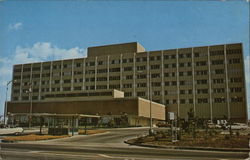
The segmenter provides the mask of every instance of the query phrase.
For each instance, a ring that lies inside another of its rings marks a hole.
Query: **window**
[[[215,72],[215,74],[224,74],[224,69],[216,69]]]
[[[139,83],[138,82],[137,87],[146,87],[147,86],[146,83]]]
[[[185,81],[180,81],[180,83],[179,81],[180,85],[185,85]]]
[[[131,97],[132,96],[132,92],[125,92],[124,95],[126,97]]]
[[[196,71],[196,75],[207,75],[207,70],[202,70],[200,71]]]
[[[185,102],[185,99],[180,99],[180,104],[185,104],[186,100]]]
[[[151,69],[160,69],[160,65],[151,65]]]
[[[81,90],[81,87],[79,85],[78,87],[74,87],[74,90]]]
[[[185,94],[185,90],[180,90],[180,94]]]
[[[65,87],[64,86],[63,91],[70,91],[72,89],[69,87]]]
[[[76,67],[81,67],[81,63],[76,63]]]
[[[145,96],[145,92],[137,92],[137,96]]]
[[[233,77],[235,78],[231,78],[230,81],[232,83],[242,82],[242,78],[238,77]]]
[[[225,53],[230,54],[240,54],[242,52],[241,49],[230,49],[232,50],[227,50],[227,52]]]
[[[120,68],[111,68],[110,67],[109,72],[120,72]]]
[[[197,80],[197,84],[207,84],[207,80],[205,79],[201,79],[203,80]]]
[[[219,50],[215,51],[210,51],[210,55],[213,56],[224,55],[224,50]]]
[[[70,79],[66,79],[65,81],[64,79],[64,83],[71,83],[71,80]]]
[[[169,73],[164,73],[164,77],[169,77]]]
[[[233,64],[240,63],[240,59],[229,59],[229,64]]]
[[[189,99],[189,104],[193,104],[193,99]]]
[[[170,84],[169,80],[168,82],[167,80],[165,83],[165,86],[169,86]]]
[[[154,73],[155,74],[151,74],[151,78],[159,78],[160,76],[160,74]]]
[[[219,84],[224,83],[224,79],[220,78],[221,79],[213,79],[213,83],[215,84]]]
[[[197,93],[200,94],[207,94],[208,93],[208,89],[197,89]]]
[[[103,65],[103,61],[98,61],[98,65]]]
[[[176,81],[172,81],[171,85],[172,84],[174,86],[178,85],[177,84],[177,82]]]
[[[50,70],[50,66],[43,66],[43,70]]]
[[[238,87],[236,88],[230,88],[230,91],[231,93],[240,92],[242,91],[242,88]]]
[[[171,59],[175,59],[176,57],[176,55],[171,55]]]
[[[160,91],[154,91],[153,94],[155,96],[159,96],[160,95]]]
[[[179,72],[179,76],[184,76],[184,72]]]
[[[217,88],[213,89],[213,92],[216,93],[224,93],[225,91],[225,89],[223,88]]]
[[[213,60],[212,63],[212,65],[220,65],[224,63],[224,60]]]
[[[127,63],[127,59],[123,59],[122,61],[123,63]]]
[[[165,60],[170,58],[169,57],[168,55],[164,55],[164,58]]]
[[[179,67],[185,67],[185,63],[179,63]]]
[[[225,103],[225,98],[223,97],[219,98],[214,98],[214,103]]]
[[[107,81],[107,77],[97,77],[97,81]]]
[[[133,75],[128,75],[127,74],[126,79],[133,79]]]
[[[132,84],[123,84],[123,88],[132,88]]]
[[[152,82],[152,86],[154,87],[158,87],[161,86],[161,82]]]
[[[109,79],[110,81],[115,80],[120,80],[120,76],[110,76]]]
[[[235,96],[237,97],[232,97],[231,100],[231,102],[243,102],[243,98],[241,97],[239,97]]]
[[[147,79],[146,74],[138,74],[137,77],[139,79],[146,79],[146,77]]]
[[[187,76],[192,76],[192,71],[187,71]]]
[[[124,71],[132,71],[133,69],[133,67],[124,67]]]
[[[97,73],[107,73],[107,69],[99,69],[98,68]]]
[[[137,66],[137,70],[145,70],[146,68],[146,66]]]
[[[197,99],[198,103],[208,103],[208,99],[206,98],[199,98]]]
[[[105,85],[97,85],[97,87],[95,88],[100,89],[107,89],[107,86]]]
[[[111,85],[110,84],[109,89],[119,89],[120,87],[120,85],[118,84],[116,85]]]
[[[169,68],[169,64],[164,64],[165,69],[166,68]]]
[[[200,62],[196,62],[196,66],[206,66],[207,64],[207,62],[205,61],[198,61]]]
[[[191,53],[187,53],[186,56],[186,58],[191,58]]]
[[[172,65],[172,68],[176,68],[176,64],[174,62]]]

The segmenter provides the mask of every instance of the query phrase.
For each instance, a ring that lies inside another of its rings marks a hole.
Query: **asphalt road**
[[[51,160],[60,159],[85,159],[89,160],[100,159],[121,159],[126,160],[159,159],[159,160],[166,159],[245,159],[248,157],[248,153],[238,152],[225,152],[203,151],[180,150],[168,149],[160,149],[150,148],[131,146],[123,143],[124,140],[134,137],[141,134],[146,134],[148,129],[143,128],[141,129],[120,129],[108,130],[108,132],[102,134],[89,136],[76,136],[69,138],[57,140],[44,141],[29,143],[1,143],[1,155],[2,159],[18,159],[16,160],[23,159],[38,159],[42,160],[53,159]]]

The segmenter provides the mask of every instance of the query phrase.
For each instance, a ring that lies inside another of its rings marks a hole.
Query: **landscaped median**
[[[47,135],[33,134],[29,134],[27,135],[11,136],[4,137],[2,140],[2,142],[8,142],[25,141],[33,141],[48,140],[64,138],[71,137],[70,135]],[[86,134],[85,134],[85,130],[79,130],[78,133],[79,135],[91,135],[103,133],[108,132],[104,130],[86,130]]]
[[[163,132],[159,132],[161,133],[157,133],[153,136],[144,136],[133,139],[131,139],[124,142],[128,144],[149,147],[165,148],[178,149],[187,149],[204,150],[208,150],[225,151],[248,152],[250,151],[249,146],[249,140],[250,136],[248,135],[225,135],[221,134],[218,132],[209,133],[203,132],[196,133],[196,135],[190,134],[188,133],[182,134],[178,141],[172,141],[172,138],[170,134],[167,134]]]
[[[4,142],[8,142],[23,141],[32,141],[47,140],[53,139],[64,138],[69,137],[69,135],[56,136],[52,135],[44,135],[28,134],[30,135],[16,136],[11,136],[5,137],[1,140]]]

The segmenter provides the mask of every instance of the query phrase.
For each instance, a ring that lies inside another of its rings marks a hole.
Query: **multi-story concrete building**
[[[15,102],[30,101],[30,97],[32,97],[32,101],[45,101],[49,97],[60,97],[65,96],[65,99],[69,98],[66,93],[71,93],[94,92],[117,89],[123,91],[126,97],[141,97],[149,100],[152,92],[152,100],[165,105],[168,112],[174,111],[180,118],[186,118],[188,110],[193,109],[195,116],[211,119],[216,118],[226,118],[244,122],[247,120],[246,89],[244,71],[243,48],[241,43],[196,47],[154,51],[147,51],[138,43],[134,42],[130,43],[93,47],[88,48],[88,55],[86,58],[72,59],[35,63],[14,65],[13,72],[13,80],[17,80],[12,89],[11,101]],[[32,96],[26,93],[29,88],[32,88]]]

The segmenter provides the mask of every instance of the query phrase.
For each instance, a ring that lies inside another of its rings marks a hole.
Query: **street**
[[[86,136],[84,135],[77,135],[73,137],[61,139],[44,141],[11,143],[1,143],[1,159],[18,159],[16,160],[24,159],[39,159],[43,160],[52,159],[52,160],[59,159],[85,159],[89,160],[98,159],[128,159],[132,160],[151,159],[245,159],[248,157],[248,153],[238,152],[233,152],[203,151],[185,150],[167,149],[151,148],[132,146],[123,143],[124,140],[135,137],[142,134],[146,134],[148,132],[148,128],[132,128],[128,129],[111,129],[106,131],[108,132],[95,135]]]

